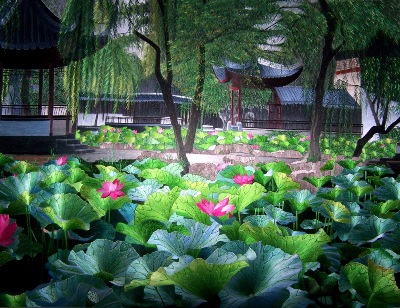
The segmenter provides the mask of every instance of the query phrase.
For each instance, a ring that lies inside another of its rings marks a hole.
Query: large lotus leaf
[[[352,159],[348,159],[344,160],[338,161],[338,164],[344,168],[349,169],[354,169],[360,162],[361,161],[357,161]]]
[[[129,225],[134,223],[135,212],[136,208],[138,205],[134,203],[125,203],[122,208],[121,207],[118,211]]]
[[[331,176],[321,176],[319,177],[315,176],[309,177],[305,176],[304,175],[303,180],[311,184],[315,187],[319,189],[320,188],[331,180]]]
[[[398,182],[393,178],[382,178],[381,181],[382,183],[383,181],[383,185],[374,190],[374,196],[381,200],[396,200],[400,199],[400,183]]]
[[[323,255],[324,253],[321,247],[331,241],[330,237],[321,229],[317,234],[305,234],[293,236],[285,236],[277,226],[271,223],[264,227],[256,227],[252,226],[248,223],[243,223],[239,230],[241,237],[245,239],[249,243],[261,241],[265,245],[270,245],[279,248],[292,255],[297,254],[303,262],[313,262],[317,261],[319,256]]]
[[[135,220],[135,224],[138,224],[146,220],[157,220],[163,222],[168,221],[173,213],[173,205],[179,196],[180,192],[179,188],[176,187],[170,191],[166,193],[157,192],[150,195],[143,205],[139,205],[136,209]]]
[[[256,201],[260,199],[265,191],[265,188],[261,184],[257,183],[253,183],[251,184],[243,185],[239,187],[236,195],[221,193],[219,197],[220,200],[225,199],[223,198],[229,197],[229,203],[235,205],[236,210],[239,212],[243,211],[247,206]]]
[[[352,187],[349,188],[349,192],[350,191],[359,197],[366,195],[368,193],[373,191],[374,189],[370,184],[364,181],[357,181],[355,182],[354,182]]]
[[[96,168],[101,172],[98,174],[94,174],[94,177],[98,179],[105,180],[113,180],[119,173],[118,169],[117,169],[113,166],[106,166],[98,164],[97,163]]]
[[[243,222],[249,222],[251,225],[256,226],[262,227],[265,226],[272,220],[271,217],[270,217],[266,215],[248,215],[250,216],[246,216],[243,220]]]
[[[78,229],[89,230],[90,224],[93,220],[97,219],[97,214],[88,203],[81,199],[78,195],[72,194],[57,194],[49,198],[46,202],[42,204],[42,211],[50,217],[54,223],[61,227],[64,231]]]
[[[153,180],[149,179],[143,182],[137,187],[129,190],[127,194],[127,195],[131,200],[143,202],[147,200],[148,196],[155,192],[161,192],[163,191],[159,189],[164,185],[158,183],[158,181],[154,179]]]
[[[13,295],[2,293],[0,293],[0,307],[26,307],[26,294],[24,293],[17,295]],[[0,157],[0,165],[1,163],[1,155]]]
[[[310,220],[306,219],[302,221],[300,225],[302,229],[306,230],[310,230],[315,229],[313,230],[318,230],[322,228],[330,226],[332,224],[329,222],[322,222],[316,219]]]
[[[185,179],[185,187],[186,186],[188,190],[192,190],[194,191],[201,192],[206,189],[208,188],[208,180],[201,181],[195,178],[192,179],[194,180],[188,180],[184,178],[184,176],[183,179]]]
[[[193,226],[190,230],[190,234],[188,236],[176,231],[169,233],[165,230],[158,230],[153,233],[148,242],[150,244],[156,245],[158,250],[163,251],[167,251],[171,253],[175,256],[192,255],[197,256],[201,249],[215,245],[219,242],[227,242],[228,240],[226,235],[220,234],[219,230],[221,226],[215,222],[210,226],[205,225],[198,222],[195,222]]]
[[[323,201],[321,214],[331,219],[335,222],[346,223],[350,223],[351,215],[350,211],[341,203],[330,200]]]
[[[296,217],[291,213],[285,211],[278,207],[272,205],[268,205],[265,209],[265,214],[270,217],[272,221],[276,224],[287,225],[296,221]]]
[[[335,201],[339,195],[343,192],[342,188],[337,187],[333,188],[328,188],[322,187],[324,188],[320,188],[316,194],[316,197],[322,198]]]
[[[173,205],[172,209],[178,214],[185,217],[190,218],[203,224],[208,225],[211,223],[210,216],[199,209],[196,203],[201,201],[200,197],[196,197],[189,195],[184,195],[178,197]]]
[[[400,272],[400,255],[399,255],[392,251],[388,249],[379,249],[375,248],[375,249],[370,252],[370,253],[365,255],[359,259],[353,260],[355,261],[363,264],[367,266],[368,264],[368,260],[372,261],[377,265],[387,268],[391,268],[395,271],[393,272],[396,273]]]
[[[265,175],[261,169],[254,171],[254,182],[260,183],[260,184],[264,186],[269,183],[272,178],[272,172],[270,176],[268,173],[265,173]]]
[[[142,160],[137,160],[132,163],[132,165],[140,169],[141,170],[148,169],[161,168],[167,166],[165,165],[169,165],[167,163],[159,159],[147,158],[146,158]]]
[[[277,205],[281,204],[284,200],[285,199],[286,191],[277,191],[279,192],[268,191],[266,195],[264,197],[267,202],[272,205]]]
[[[305,308],[310,307],[313,303],[314,305],[314,301],[309,298],[309,296],[308,292],[297,289],[290,287],[286,288],[289,290],[290,294],[288,299],[283,303],[282,308]]]
[[[32,164],[25,161],[15,161],[15,162],[5,165],[5,170],[12,174],[18,174],[16,175],[29,173],[33,172],[37,172],[39,170],[38,166]]]
[[[75,276],[65,280],[42,285],[34,290],[26,292],[26,307],[87,307],[97,305],[95,306],[110,307],[123,307],[119,302],[112,290],[101,280],[91,276]]]
[[[348,241],[349,236],[352,231],[353,227],[357,225],[361,225],[367,222],[367,218],[365,216],[351,215],[350,222],[350,223],[343,224],[345,223],[333,223],[333,228],[336,232],[336,234],[342,242],[347,241]]]
[[[3,154],[4,153],[0,153],[0,167],[4,167],[5,165],[10,164],[14,162],[15,162],[15,160],[8,156]]]
[[[393,170],[384,165],[380,166],[376,165],[372,166],[365,165],[365,166],[360,167],[367,172],[376,176],[377,176],[381,177],[385,175],[389,175],[394,174]]]
[[[328,160],[320,169],[320,171],[329,171],[334,169],[335,161],[331,159],[332,160]]]
[[[280,172],[289,175],[292,171],[289,165],[288,166],[285,162],[279,161],[281,162],[270,162],[263,164],[257,164],[257,168],[258,167],[265,172],[267,172],[271,170],[274,172]]]
[[[140,174],[141,170],[142,169],[140,169],[135,166],[131,164],[132,165],[129,165],[123,168],[122,171],[127,172],[125,173],[133,174],[135,175]]]
[[[59,259],[55,260],[52,265],[52,268],[55,273],[61,273],[64,277],[69,277],[72,275],[92,275],[99,278],[105,282],[109,282],[115,285],[122,286],[125,284],[125,274],[130,264],[140,256],[128,242],[97,239],[89,244],[86,251],[80,250],[79,251],[71,250],[68,256],[68,261],[64,263]]]
[[[145,220],[137,224],[129,225],[122,223],[117,223],[116,227],[116,231],[117,231],[128,236],[126,240],[128,242],[154,247],[154,245],[147,244],[151,235],[157,230],[166,229],[165,223],[155,220]]]
[[[372,216],[365,222],[357,225],[353,227],[348,237],[348,241],[353,244],[361,244],[374,242],[378,240],[383,237],[385,233],[393,231],[396,228],[397,224],[394,220],[390,219],[385,219],[379,218],[375,216]]]
[[[356,295],[358,299],[368,307],[380,307],[397,306],[400,302],[400,291],[396,285],[396,282],[393,269],[390,269],[380,266],[369,260],[368,262],[368,266],[355,262],[351,262],[345,265],[341,273],[341,278],[339,281],[339,288],[341,292],[349,290]]]
[[[82,184],[81,182],[85,180],[88,176],[85,172],[85,171],[80,168],[71,168],[69,171],[69,175],[66,179],[66,182],[70,183],[72,185],[79,191],[80,188]]]
[[[254,170],[251,172],[244,167],[243,165],[238,164],[236,165],[230,165],[226,166],[223,170],[219,171],[217,175],[217,180],[229,182],[234,183],[233,181],[233,177],[237,175],[249,175],[254,173]]]
[[[123,207],[125,203],[129,203],[132,201],[126,196],[121,196],[115,199],[115,200],[110,197],[102,198],[101,193],[97,191],[97,190],[86,185],[83,185],[80,192],[81,196],[90,204],[97,214],[97,218],[105,217],[106,213],[112,210],[117,210]]]
[[[370,207],[370,210],[371,214],[377,216],[381,218],[391,218],[397,213],[398,213],[400,202],[400,200],[387,200],[386,202],[382,202],[378,204],[375,205],[375,204]]]
[[[249,262],[249,266],[238,272],[228,283],[220,293],[221,303],[221,307],[282,307],[283,302],[289,298],[289,293],[286,288],[298,282],[298,274],[302,271],[302,263],[298,256],[288,254],[277,248],[268,245],[264,247],[261,243],[257,243],[251,246],[257,257],[253,260]]]
[[[278,191],[283,191],[287,192],[287,191],[300,189],[300,184],[294,181],[291,177],[284,173],[280,172],[275,172],[273,175],[273,179],[275,183],[277,192]]]
[[[311,201],[316,197],[310,191],[306,190],[302,190],[298,191],[292,191],[287,193],[286,195],[286,199],[288,200],[292,207],[295,211],[300,213],[306,210],[310,205],[310,201]]]
[[[140,173],[140,177],[144,178],[145,179],[154,179],[158,181],[160,183],[168,186],[171,188],[175,187],[175,186],[183,188],[186,188],[184,183],[185,181],[179,176],[174,175],[164,170],[160,169],[145,169]]]
[[[173,175],[174,176],[178,176],[180,177],[182,172],[184,168],[183,168],[182,164],[178,163],[171,163],[166,166],[161,168],[161,170],[163,170]]]
[[[202,182],[207,183],[211,182],[210,180],[205,178],[202,176],[195,174],[188,173],[188,174],[183,175],[182,178],[187,181],[196,182]]]
[[[335,176],[331,178],[332,183],[333,183],[339,187],[345,189],[351,188],[353,186],[355,182],[359,180],[361,176],[360,174],[349,174],[345,175],[341,175]]]

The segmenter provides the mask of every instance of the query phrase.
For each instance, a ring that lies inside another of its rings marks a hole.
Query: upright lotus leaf
[[[394,220],[390,219],[385,219],[379,218],[375,216],[372,216],[365,222],[357,225],[352,228],[348,237],[348,241],[353,244],[357,244],[360,245],[366,243],[371,243],[376,241],[383,237],[387,233],[392,231],[396,229],[397,224]]]
[[[125,203],[129,203],[132,201],[126,196],[121,196],[115,199],[115,200],[109,196],[105,198],[100,197],[102,194],[95,189],[86,185],[83,185],[80,192],[81,196],[90,204],[97,214],[97,218],[105,217],[106,213],[112,210],[117,210],[123,207]]]
[[[190,195],[180,195],[176,200],[172,208],[177,214],[185,217],[190,218],[205,225],[210,225],[211,221],[210,216],[199,209],[197,203],[201,201],[201,198],[198,196],[195,197]]]
[[[319,189],[323,186],[330,181],[331,181],[331,176],[319,176],[321,177],[314,176],[310,177],[304,176],[302,179],[307,182],[311,184],[315,187]]]
[[[287,288],[290,293],[289,298],[283,303],[282,308],[305,308],[309,307],[316,302],[309,298],[310,296],[308,292],[297,289],[291,288],[293,287],[289,287]]]
[[[285,211],[278,207],[276,207],[272,205],[268,205],[265,209],[265,214],[270,217],[270,219],[275,223],[273,224],[287,225],[296,221],[296,217],[291,213]]]
[[[284,173],[288,175],[291,174],[292,171],[289,165],[288,166],[285,162],[279,161],[281,162],[270,162],[263,164],[261,163],[256,165],[258,167],[265,172],[267,172],[271,170],[274,172],[272,173],[279,172]]]
[[[396,307],[400,302],[400,291],[396,284],[396,282],[393,269],[383,267],[375,264],[373,261],[369,260],[367,266],[363,264],[355,262],[350,262],[344,266],[341,272],[341,277],[339,281],[339,290],[342,292],[349,290],[356,296],[358,300],[364,304],[369,308],[378,307]]]
[[[309,190],[302,190],[298,191],[293,191],[286,193],[286,200],[288,200],[293,209],[297,212],[300,213],[304,212],[309,206],[310,208],[310,203],[315,197],[314,193],[313,195]]]
[[[123,241],[114,241],[102,239],[97,239],[89,244],[86,251],[82,250],[76,251],[75,249],[70,251],[68,256],[68,260],[64,262],[56,258],[52,264],[52,269],[54,273],[67,277],[85,275],[91,275],[101,279],[106,283],[110,283],[114,285],[121,286],[125,285],[125,275],[128,268],[133,261],[139,257],[139,255],[132,246],[131,244]]]
[[[210,183],[211,182],[210,180],[205,178],[202,176],[194,174],[189,173],[184,175],[183,174],[182,178],[187,181],[196,182]]]
[[[286,191],[277,191],[279,192],[268,191],[264,197],[266,201],[268,201],[269,204],[274,205],[278,205],[282,203],[285,199]]]
[[[147,158],[146,158],[142,160],[136,160],[131,164],[141,170],[159,168],[159,169],[168,165],[167,163],[159,159]]]
[[[243,220],[243,222],[249,222],[251,225],[261,227],[265,226],[269,223],[268,222],[272,221],[272,218],[266,215],[248,215],[250,216],[246,216]]]
[[[106,180],[113,180],[119,173],[118,169],[112,166],[106,166],[98,164],[97,163],[96,168],[101,172],[98,174],[94,174],[94,177],[103,181]]]
[[[334,169],[335,161],[336,160],[330,159],[332,160],[328,160],[320,169],[320,171],[329,171]]]
[[[400,200],[386,200],[388,201],[378,203],[371,206],[370,209],[371,214],[377,216],[381,218],[391,218],[399,212],[398,209],[399,211]]]
[[[129,190],[127,194],[127,195],[131,200],[135,201],[139,201],[143,202],[147,200],[148,196],[155,192],[159,191],[160,189],[163,185],[159,183],[156,179],[147,179],[142,182],[136,187]]]
[[[170,191],[166,193],[162,193],[158,192],[152,194],[148,196],[148,198],[143,205],[139,205],[136,209],[135,220],[135,224],[139,224],[143,221],[148,220],[155,220],[163,222],[167,222],[173,213],[173,206],[180,193],[180,189],[176,187]]]
[[[142,245],[149,247],[154,247],[154,245],[148,243],[148,241],[151,236],[155,231],[165,229],[167,228],[165,222],[161,222],[157,220],[145,220],[138,223],[139,224],[129,225],[121,222],[117,223],[116,227],[116,231],[126,235],[127,236],[126,240],[127,242]]]
[[[287,192],[287,191],[300,189],[300,184],[296,182],[290,177],[286,174],[281,172],[275,172],[273,175],[273,179],[275,183],[277,192],[278,191],[283,191]]]
[[[352,159],[347,159],[345,160],[341,160],[337,162],[338,164],[344,168],[349,169],[354,169],[360,162],[361,161],[357,161]]]
[[[113,307],[123,307],[118,300],[112,289],[107,286],[104,282],[97,278],[90,276],[73,276],[73,277],[60,281],[42,285],[34,290],[26,292],[26,307],[88,307],[92,306]]]
[[[255,170],[251,168],[245,167],[242,165],[238,164],[236,165],[230,165],[226,166],[223,170],[219,171],[216,177],[217,181],[228,182],[233,184],[234,183],[233,178],[234,176],[239,175],[249,175],[253,174]]]
[[[316,197],[322,198],[335,201],[338,197],[343,191],[343,189],[339,187],[331,188],[329,188],[321,187],[316,194]]]
[[[287,288],[298,282],[298,276],[302,269],[302,263],[298,256],[288,254],[278,248],[274,247],[268,245],[264,246],[260,243],[256,243],[250,246],[255,252],[257,257],[253,260],[249,261],[249,266],[242,269],[231,279],[220,293],[221,303],[221,307],[282,307],[283,303],[290,297]]]
[[[168,186],[171,188],[175,187],[186,188],[184,182],[185,182],[180,176],[174,175],[164,170],[160,169],[145,169],[140,173],[140,177],[141,177],[145,179],[154,179],[158,181],[160,183]]]
[[[80,168],[76,167],[77,168],[72,168],[69,170],[69,174],[65,181],[73,186],[79,191],[82,185],[82,183],[88,176],[85,172],[85,171]]]
[[[3,209],[0,207],[0,212],[7,213],[11,213],[15,215],[26,214],[28,209],[28,205],[34,200],[35,196],[41,189],[38,185],[42,177],[40,173],[36,172],[30,172],[30,173],[7,177],[4,181],[0,181],[0,205],[8,209]]]
[[[163,170],[173,175],[174,176],[178,176],[180,177],[183,170],[184,169],[182,165],[178,163],[171,163],[166,166],[162,167],[161,170]]]
[[[367,266],[368,266],[368,260],[369,260],[373,261],[376,265],[381,266],[385,268],[392,268],[396,274],[400,272],[400,255],[397,254],[391,250],[387,249],[382,249],[374,248],[370,253],[366,254],[360,258],[358,259],[353,260],[353,261],[361,263]]]
[[[329,222],[322,222],[319,220],[315,219],[309,220],[310,219],[306,219],[302,221],[300,225],[302,229],[307,230],[318,230],[325,227],[328,227],[332,224]]]
[[[375,165],[371,166],[365,165],[366,166],[362,166],[361,169],[372,175],[381,177],[386,175],[390,175],[394,174],[394,171],[390,168],[386,166],[382,165],[381,166]]]
[[[352,174],[343,175],[343,174],[337,176],[333,176],[331,179],[332,183],[333,183],[343,189],[347,189],[351,188],[354,184],[354,183],[360,179],[361,175],[356,173],[354,174],[350,173]]]
[[[14,162],[15,162],[15,160],[8,156],[3,154],[4,153],[0,153],[0,167],[4,167],[5,165],[10,164]]]
[[[243,211],[247,206],[256,201],[260,199],[265,191],[265,187],[258,183],[253,183],[251,184],[243,185],[238,188],[237,194],[233,196],[230,194],[221,193],[219,197],[221,200],[227,197],[230,197],[229,202],[234,205],[238,212]]]
[[[369,214],[364,212],[356,202],[346,204],[347,208],[350,212],[350,222],[348,223],[333,223],[333,228],[336,232],[336,234],[340,239],[340,240],[344,242],[348,240],[348,237],[353,227],[359,224],[363,224],[367,221],[367,217],[365,215]]]
[[[13,295],[2,293],[0,295],[0,306],[3,307],[22,307],[26,306],[26,294],[24,293],[17,295]],[[1,162],[1,155],[0,157],[0,164]]]
[[[359,197],[366,195],[368,193],[373,191],[374,189],[370,184],[364,181],[357,181],[353,183],[353,186],[348,189],[350,191]]]
[[[41,186],[43,187],[47,187],[53,184],[62,182],[67,178],[67,174],[64,172],[57,170],[55,170],[50,173],[47,173],[41,182]]]
[[[174,256],[192,255],[196,257],[201,249],[215,245],[220,242],[225,242],[229,241],[226,235],[220,234],[219,230],[221,226],[215,222],[210,226],[205,225],[195,221],[190,230],[190,235],[185,235],[176,231],[169,233],[165,230],[158,230],[154,232],[147,243],[156,245],[157,249],[161,251],[168,251]]]
[[[29,173],[36,172],[39,170],[38,166],[32,164],[25,161],[15,161],[14,163],[10,163],[6,165],[5,166],[5,170],[12,174],[17,174],[17,175]]]
[[[331,241],[330,237],[321,229],[320,231],[315,234],[305,234],[293,236],[283,234],[281,230],[275,225],[271,223],[264,227],[256,227],[252,226],[248,223],[243,223],[239,231],[242,237],[249,243],[261,241],[265,245],[270,245],[281,249],[287,253],[293,255],[297,254],[303,262],[314,262],[318,261],[318,257],[324,254],[323,250],[321,247]]]
[[[381,181],[383,185],[374,190],[374,196],[377,198],[381,200],[396,200],[400,199],[400,183],[393,178],[382,178]]]
[[[351,215],[350,211],[341,203],[330,200],[325,200],[322,205],[321,210],[322,208],[321,214],[328,218],[332,219],[335,222],[346,223],[350,223]]]
[[[90,205],[75,194],[57,194],[54,195],[41,205],[43,213],[47,214],[51,218],[53,222],[59,226],[65,231],[77,229],[89,230],[91,222],[97,218],[97,214]]]

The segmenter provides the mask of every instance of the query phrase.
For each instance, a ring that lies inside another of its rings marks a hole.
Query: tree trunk
[[[201,105],[204,86],[205,76],[205,46],[203,45],[198,48],[198,58],[199,60],[197,81],[193,100],[191,106],[189,122],[188,131],[186,136],[185,147],[186,152],[191,153],[193,150],[193,148],[196,132],[201,114]]]

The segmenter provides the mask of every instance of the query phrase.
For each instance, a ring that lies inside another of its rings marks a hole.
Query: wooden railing
[[[1,107],[1,111],[0,115],[3,117],[48,117],[48,105],[6,105],[2,104]],[[63,117],[67,116],[67,107],[64,105],[53,105],[53,117]]]

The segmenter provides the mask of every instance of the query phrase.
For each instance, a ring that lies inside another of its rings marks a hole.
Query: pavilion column
[[[2,63],[0,61],[0,118],[2,117],[3,103],[2,97],[3,95],[3,79],[4,71]]]
[[[49,71],[49,92],[48,111],[48,116],[50,120],[50,136],[53,136],[53,117],[54,97],[54,67],[51,65],[50,64]]]
[[[231,125],[235,124],[234,123],[234,91],[231,87]]]
[[[38,101],[38,107],[37,112],[38,116],[41,116],[42,112],[43,98],[43,71],[41,68],[39,71],[39,84]]]
[[[238,122],[241,122],[241,88],[239,87],[237,91],[238,91]]]

